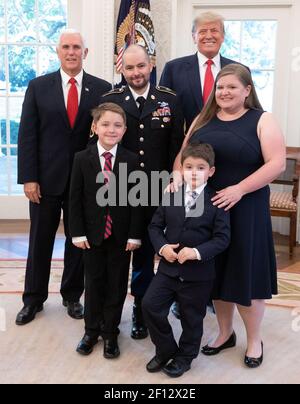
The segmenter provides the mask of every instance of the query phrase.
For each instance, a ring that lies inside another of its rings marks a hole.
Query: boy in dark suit
[[[162,370],[170,377],[178,377],[191,368],[191,361],[198,356],[203,332],[203,320],[206,314],[206,308],[212,289],[215,275],[214,258],[228,247],[230,240],[230,221],[228,212],[215,207],[211,200],[215,193],[207,184],[208,178],[213,176],[215,171],[214,164],[214,152],[211,146],[206,144],[190,145],[182,152],[182,169],[185,183],[178,193],[168,194],[169,201],[165,200],[154,216],[149,229],[150,237],[156,251],[162,258],[156,275],[143,301],[143,309],[152,340],[156,348],[156,355],[148,364],[146,369],[150,372],[156,372]],[[181,322],[183,330],[178,346],[175,340],[168,318],[170,307],[175,299],[179,302],[182,315]]]
[[[89,355],[98,341],[100,334],[104,341],[104,357],[108,359],[117,358],[120,354],[117,338],[119,332],[118,328],[121,318],[124,302],[127,294],[129,269],[131,253],[141,245],[141,222],[140,207],[134,208],[129,205],[127,196],[127,204],[120,203],[120,198],[124,196],[124,189],[119,191],[122,182],[124,166],[126,164],[128,176],[138,169],[138,157],[119,145],[126,130],[126,116],[121,107],[111,103],[105,103],[93,110],[93,131],[98,135],[99,141],[76,155],[72,174],[70,198],[70,228],[74,245],[84,250],[85,280],[85,334],[77,348],[77,352],[83,355]],[[116,190],[116,197],[114,202],[112,196]],[[100,178],[102,185],[96,185]]]

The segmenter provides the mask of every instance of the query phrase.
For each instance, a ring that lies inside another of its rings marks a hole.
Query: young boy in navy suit
[[[161,370],[171,377],[178,377],[191,368],[191,362],[198,356],[203,332],[203,320],[206,315],[206,308],[212,291],[215,274],[214,258],[228,247],[230,240],[230,222],[229,213],[214,206],[211,200],[216,193],[207,184],[208,179],[215,173],[214,163],[215,157],[212,147],[206,143],[197,145],[190,145],[182,152],[182,172],[184,179],[184,186],[176,193],[167,195],[170,203],[163,202],[162,206],[157,210],[149,227],[150,238],[156,251],[162,258],[156,275],[143,300],[143,310],[152,340],[156,348],[156,356],[147,364],[147,371],[152,372],[157,372]],[[174,338],[173,332],[168,320],[169,310],[174,300],[179,302],[181,310],[181,322],[183,331],[178,345]]]
[[[118,328],[121,318],[124,303],[127,293],[131,252],[140,247],[142,232],[141,207],[132,207],[127,199],[127,203],[120,203],[120,196],[124,201],[124,176],[125,164],[127,169],[127,178],[133,172],[138,171],[138,156],[119,145],[126,130],[126,115],[122,108],[112,103],[107,103],[99,106],[93,112],[93,129],[99,139],[97,143],[92,145],[76,155],[72,175],[70,197],[70,229],[74,245],[84,250],[85,282],[85,334],[77,348],[78,354],[89,355],[98,341],[100,335],[104,341],[104,358],[111,359],[118,357],[120,353],[117,337],[119,332]],[[103,176],[100,186],[96,180],[100,172]],[[111,196],[110,191],[116,191],[115,202]],[[99,191],[103,191],[103,202],[99,198]],[[128,184],[128,192],[132,188]]]

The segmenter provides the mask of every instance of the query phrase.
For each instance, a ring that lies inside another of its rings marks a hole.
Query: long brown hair
[[[250,71],[244,66],[240,64],[229,64],[222,69],[217,76],[214,86],[213,90],[209,98],[207,103],[203,109],[194,122],[192,130],[190,136],[192,136],[195,132],[209,123],[217,114],[220,109],[216,101],[215,94],[218,81],[223,77],[228,75],[232,75],[236,76],[241,83],[246,87],[250,85],[251,87],[251,91],[249,95],[245,100],[245,104],[244,105],[246,109],[256,109],[263,110],[257,95]]]

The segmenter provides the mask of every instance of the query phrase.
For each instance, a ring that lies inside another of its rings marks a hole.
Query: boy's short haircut
[[[111,112],[116,113],[122,116],[125,126],[127,121],[125,111],[118,105],[114,103],[105,103],[101,104],[92,110],[92,116],[95,124],[96,123],[101,119],[105,112]]]
[[[206,161],[209,164],[210,168],[215,166],[215,153],[213,148],[210,144],[202,143],[198,143],[196,144],[190,144],[183,150],[181,159],[181,163],[183,166],[184,161],[189,157],[202,159]]]

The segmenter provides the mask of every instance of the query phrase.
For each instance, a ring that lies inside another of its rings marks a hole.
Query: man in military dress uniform
[[[128,86],[114,90],[103,96],[103,102],[114,102],[123,108],[127,116],[127,130],[122,142],[123,146],[139,155],[140,161],[140,169],[147,174],[149,181],[152,171],[165,171],[172,172],[173,163],[181,147],[184,136],[184,122],[181,109],[175,93],[165,87],[156,87],[150,84],[150,76],[153,67],[146,49],[138,45],[131,45],[125,52],[123,58],[123,73]],[[157,207],[151,205],[151,194],[149,194],[148,205],[145,209],[144,235],[141,249],[135,252],[133,256],[133,270],[131,292],[135,299],[133,310],[133,324],[131,336],[135,339],[142,339],[148,337],[148,332],[144,323],[141,306],[142,299],[154,275],[154,259],[155,253],[148,236],[148,226]],[[153,193],[154,189],[149,191]]]

